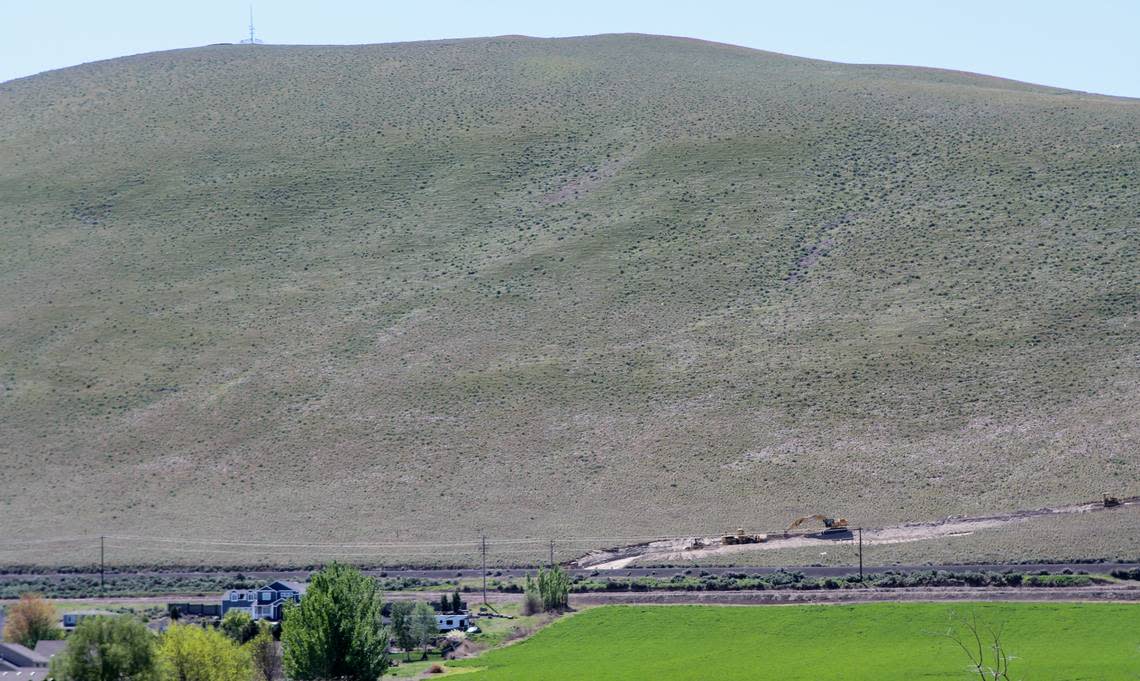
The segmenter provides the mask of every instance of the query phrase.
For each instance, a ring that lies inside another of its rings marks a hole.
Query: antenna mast
[[[249,24],[249,38],[241,41],[241,44],[252,44],[250,45],[263,44],[261,40],[256,38],[254,26],[252,4],[251,4],[249,8],[250,21]]]

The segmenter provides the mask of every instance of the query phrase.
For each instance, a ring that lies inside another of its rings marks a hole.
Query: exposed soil
[[[476,644],[469,640],[463,640],[456,646],[446,653],[443,658],[450,660],[455,659],[462,659],[476,656],[482,652],[484,648]]]
[[[623,569],[640,560],[663,562],[694,560],[715,556],[815,546],[824,546],[839,541],[852,541],[856,536],[851,532],[827,533],[816,532],[769,535],[767,542],[725,546],[719,537],[692,537],[669,539],[592,552],[575,561],[575,567],[609,570]],[[968,535],[978,531],[1050,516],[1112,511],[1100,502],[1089,502],[1075,505],[1027,510],[984,516],[952,516],[936,521],[906,524],[880,528],[862,528],[862,541],[868,545],[880,545],[922,541],[947,537]],[[1130,497],[1122,500],[1121,506],[1140,505],[1140,497]]]
[[[562,182],[558,189],[542,196],[542,202],[546,205],[558,204],[578,199],[585,194],[601,186],[619,172],[631,160],[631,156],[608,159],[596,166],[584,168],[577,174],[563,178]]]

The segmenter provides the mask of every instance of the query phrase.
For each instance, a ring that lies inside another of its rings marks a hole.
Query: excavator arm
[[[830,520],[819,513],[814,515],[804,516],[797,519],[790,524],[785,531],[790,531],[798,527],[807,520],[818,520],[827,524],[825,521]]]
[[[816,520],[821,522],[828,530],[834,529],[838,530],[847,528],[848,524],[847,520],[843,518],[831,518],[821,514],[813,514],[815,515],[804,516],[797,519],[791,523],[785,531],[788,532],[798,527],[807,520]]]

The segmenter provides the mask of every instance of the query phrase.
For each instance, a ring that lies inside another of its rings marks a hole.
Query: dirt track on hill
[[[769,535],[769,539],[762,543],[735,545],[723,545],[719,537],[692,537],[669,539],[593,552],[575,561],[576,567],[604,570],[625,568],[638,561],[651,560],[660,562],[690,561],[710,557],[763,551],[831,545],[838,541],[854,541],[855,535],[849,532],[824,535],[817,533],[801,533],[786,535]],[[1099,512],[1111,512],[1126,506],[1140,505],[1140,496],[1123,499],[1120,507],[1106,508],[1101,501],[1058,507],[1016,511],[1007,513],[973,517],[953,516],[936,521],[905,524],[880,528],[862,528],[862,538],[865,545],[881,545],[924,541],[940,538],[969,535],[977,531],[1025,522],[1044,517]]]

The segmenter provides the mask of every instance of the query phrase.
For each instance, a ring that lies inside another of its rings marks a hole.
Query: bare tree
[[[251,658],[254,671],[254,677],[256,681],[276,681],[280,677],[281,667],[281,658],[277,643],[273,638],[269,624],[263,621],[259,625],[257,635],[246,644]]]
[[[994,625],[979,621],[976,612],[971,612],[969,617],[961,616],[952,613],[950,626],[944,636],[952,641],[963,651],[970,661],[970,670],[978,675],[979,681],[1014,681],[1010,675],[1010,663],[1014,658],[1006,648],[1003,642],[1003,625]]]

